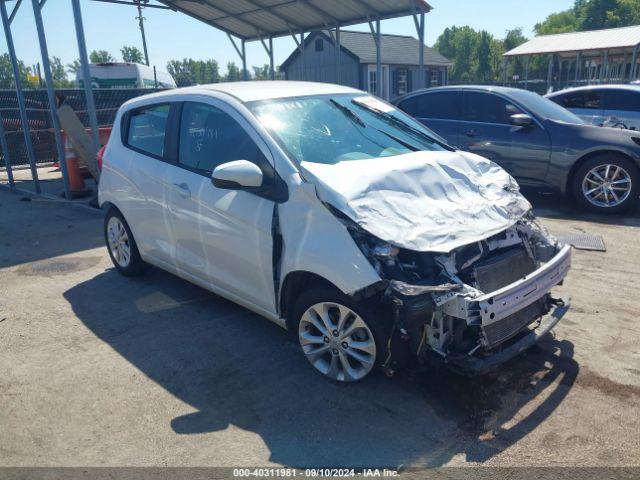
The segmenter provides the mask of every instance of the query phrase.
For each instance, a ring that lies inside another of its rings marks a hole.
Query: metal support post
[[[608,61],[608,52],[606,49],[603,54],[602,61],[601,69],[600,70],[599,83],[602,84],[604,80],[605,76],[605,71],[607,67]]]
[[[10,17],[7,15],[6,2],[3,0],[0,3],[0,12],[4,29],[7,46],[12,66],[13,73],[16,86],[16,93],[25,143],[33,181],[36,194],[40,194],[41,192],[36,165],[36,160],[30,133],[23,92],[21,84],[19,70],[12,35],[10,28],[10,24],[20,5],[20,1],[16,4]]]
[[[335,29],[335,43],[334,41],[336,60],[336,83],[339,84],[341,83],[341,73],[340,69],[341,65],[340,66],[341,61],[340,32],[340,28],[338,24]]]
[[[95,104],[93,95],[90,71],[85,39],[81,10],[79,0],[71,0],[72,3],[77,40],[81,67],[81,71],[85,93],[87,110],[89,118],[95,150],[96,152],[100,149],[98,126]]]
[[[637,77],[638,66],[637,64],[639,51],[640,49],[640,44],[637,44],[633,52],[631,63],[631,67],[630,80],[634,81]]]
[[[575,82],[575,86],[578,86],[581,74],[581,70],[582,64],[581,66],[582,59],[581,52],[578,52],[576,56],[576,61]]]
[[[525,59],[525,73],[524,86],[525,90],[528,90],[529,67],[530,65],[530,56],[526,56]]]
[[[551,55],[549,55],[548,69],[547,76],[547,90],[548,92],[552,91],[552,76],[553,72],[554,56],[552,53]]]
[[[1,114],[0,115],[0,145],[2,149],[3,157],[9,183],[11,189],[15,188],[15,185],[13,176],[12,167],[9,148],[7,142]]]
[[[139,22],[139,26],[141,33],[143,48],[144,56],[146,65],[149,66],[149,60],[147,47],[146,38],[144,27],[144,18],[142,12],[141,0],[136,0],[138,12],[138,16],[137,18]]]
[[[246,58],[246,43],[244,39],[243,38],[241,42],[242,58],[242,77],[244,81],[248,81],[248,74]]]
[[[302,80],[306,80],[306,61],[305,54],[304,49],[305,51],[304,38],[304,32],[300,32],[300,43],[302,62]]]
[[[269,38],[269,49],[270,71],[270,78],[271,80],[275,80],[275,73],[274,60],[273,39],[271,35]]]
[[[57,107],[53,84],[47,44],[41,12],[42,6],[38,0],[32,0],[32,4],[40,48],[48,99],[50,116],[54,133],[54,138],[56,145],[56,153],[62,174],[65,198],[68,200],[72,199],[69,182],[66,161],[65,149],[61,133],[61,129],[57,111]]]

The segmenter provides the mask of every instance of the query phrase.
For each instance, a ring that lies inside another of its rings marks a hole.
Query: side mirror
[[[511,122],[513,125],[521,127],[526,127],[532,125],[533,121],[532,117],[530,115],[522,113],[517,113],[519,114],[514,114],[510,116]]]
[[[212,181],[213,185],[219,188],[228,189],[257,188],[262,186],[263,182],[263,174],[259,167],[253,163],[246,160],[237,160],[222,164],[216,167],[212,174]]]

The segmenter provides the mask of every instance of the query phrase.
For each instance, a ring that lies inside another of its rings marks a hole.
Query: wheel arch
[[[279,305],[281,317],[286,320],[287,329],[291,330],[293,320],[291,316],[295,303],[300,294],[306,289],[314,287],[324,287],[329,288],[344,294],[337,286],[325,278],[317,274],[307,271],[298,270],[290,272],[287,274],[282,283],[282,287],[280,291]]]

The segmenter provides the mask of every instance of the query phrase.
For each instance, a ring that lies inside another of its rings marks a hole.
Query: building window
[[[430,85],[433,86],[438,86],[439,84],[439,79],[438,79],[440,71],[436,69],[431,69],[430,74]]]
[[[369,86],[368,91],[373,94],[377,94],[377,71],[375,70],[369,70]]]
[[[408,93],[408,76],[407,69],[397,69],[397,79],[398,83],[397,87],[398,91],[398,95],[403,95]]]
[[[316,52],[320,52],[324,50],[324,44],[323,40],[319,38],[315,40],[315,50]]]

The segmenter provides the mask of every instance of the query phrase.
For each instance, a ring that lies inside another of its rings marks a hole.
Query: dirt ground
[[[336,385],[313,372],[286,331],[250,312],[156,268],[139,278],[124,278],[113,269],[103,245],[101,213],[48,200],[25,201],[19,196],[0,191],[0,439],[0,466],[351,466],[371,467],[488,465],[494,466],[640,466],[640,218],[637,213],[623,217],[595,216],[577,212],[562,198],[529,193],[540,217],[553,233],[581,232],[604,235],[607,253],[574,251],[573,266],[563,289],[572,296],[573,308],[540,347],[504,365],[497,373],[469,380],[444,371],[399,374],[391,380],[378,376],[355,385]]]

